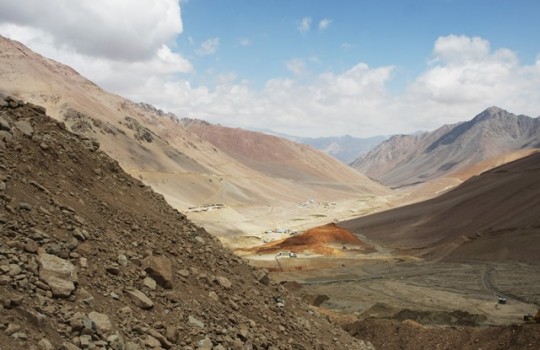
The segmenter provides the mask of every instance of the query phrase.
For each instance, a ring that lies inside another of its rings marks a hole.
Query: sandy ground
[[[462,261],[451,261],[429,262],[377,244],[358,232],[357,236],[375,248],[374,252],[366,254],[353,250],[342,250],[330,257],[308,252],[298,253],[296,258],[281,256],[276,258],[276,254],[250,254],[241,250],[288,237],[295,231],[301,232],[315,226],[382,211],[398,204],[404,197],[411,198],[409,190],[391,196],[371,196],[345,201],[320,203],[314,200],[287,206],[275,207],[258,206],[242,207],[229,207],[203,212],[192,212],[187,215],[197,223],[218,236],[225,245],[234,249],[254,266],[268,269],[277,281],[298,281],[302,286],[298,293],[311,296],[324,295],[330,298],[320,306],[332,311],[361,318],[373,317],[398,319],[402,317],[411,318],[426,325],[504,325],[522,323],[524,314],[535,313],[540,306],[540,265],[510,262]],[[498,304],[499,296],[507,299],[507,304]],[[424,191],[420,190],[418,198],[422,197]]]
[[[448,315],[456,310],[479,316],[473,318],[478,325],[496,325],[521,323],[525,314],[530,313],[534,314],[540,306],[540,266],[513,263],[488,264],[476,262],[448,263],[430,263],[403,259],[398,257],[377,253],[363,259],[343,258],[330,261],[321,258],[280,260],[281,265],[290,271],[273,270],[273,278],[282,281],[297,281],[302,285],[301,294],[318,295],[325,295],[330,298],[320,306],[341,313],[352,313],[362,318],[368,317],[391,318],[408,309],[427,324],[452,324],[452,318]],[[507,299],[506,304],[498,304],[499,296]]]
[[[190,219],[218,237],[224,244],[232,249],[251,247],[287,237],[293,232],[301,232],[313,227],[328,223],[345,220],[391,208],[397,197],[393,195],[381,196],[366,196],[354,199],[332,202],[320,202],[314,199],[306,199],[306,202],[277,206],[227,206],[222,209],[215,209],[210,211],[192,212],[185,212]]]

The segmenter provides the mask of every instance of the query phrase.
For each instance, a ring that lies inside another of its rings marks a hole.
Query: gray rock
[[[166,339],[167,338],[155,330],[153,329],[152,329],[147,333],[151,336],[158,340],[163,348],[168,349],[169,349],[174,345]]]
[[[187,269],[180,269],[182,270],[178,270],[177,273],[181,276],[185,277],[189,277],[190,273]]]
[[[120,255],[117,257],[117,261],[121,266],[126,267],[128,264],[128,258],[124,255]]]
[[[7,329],[6,327],[5,333],[9,336],[10,336],[20,331],[22,328],[20,325],[12,323],[9,323]]]
[[[23,202],[19,203],[19,209],[24,210],[31,211],[33,207],[32,205],[26,202]]]
[[[164,256],[149,256],[142,261],[143,269],[162,287],[167,289],[171,289],[173,285],[173,278],[172,265],[171,260]]]
[[[72,236],[78,240],[80,241],[84,241],[86,240],[86,236],[85,235],[79,228],[75,228],[72,233]]]
[[[152,290],[155,290],[156,288],[156,281],[150,277],[145,277],[143,281],[143,285]]]
[[[34,131],[31,125],[28,121],[24,120],[19,121],[15,122],[15,127],[19,130],[26,136],[32,136],[32,135]]]
[[[46,283],[52,289],[53,296],[58,297],[69,297],[74,290],[76,289],[75,284],[78,280],[76,267],[70,262],[56,256],[44,253],[39,255],[37,259],[39,266],[39,278]]]
[[[213,280],[223,288],[227,290],[231,288],[232,286],[232,284],[228,278],[220,276],[217,277]]]
[[[203,322],[190,315],[189,315],[188,319],[188,323],[192,325],[196,326],[203,329],[205,328],[205,326]]]
[[[39,246],[35,241],[30,239],[24,246],[24,250],[29,253],[36,253]]]
[[[101,334],[106,334],[111,331],[112,327],[112,324],[110,320],[107,315],[93,311],[88,314],[88,318],[94,322],[96,327],[96,330]]]
[[[28,338],[27,334],[23,332],[16,332],[18,333],[14,333],[10,336],[15,339],[27,340]]]
[[[137,344],[133,342],[129,341],[125,343],[125,347],[124,350],[141,350],[141,347]]]
[[[197,350],[212,350],[213,346],[212,341],[208,338],[204,338],[197,343]]]
[[[0,130],[0,141],[9,142],[13,139],[13,137],[9,132],[2,130]]]
[[[60,350],[82,350],[77,346],[69,342],[65,342],[61,345]]]
[[[114,350],[125,350],[125,345],[124,340],[121,334],[117,332],[116,334],[110,335],[110,336],[106,338],[110,348]]]
[[[131,299],[134,303],[134,304],[143,309],[149,309],[153,307],[153,303],[151,299],[147,297],[144,293],[139,290],[134,289],[136,290],[132,290],[126,291],[126,293]]]
[[[50,341],[46,338],[42,338],[37,344],[39,349],[42,350],[53,350],[54,348]]]
[[[152,336],[148,334],[145,339],[145,344],[150,348],[154,348],[161,347],[161,343],[157,339]]]
[[[84,348],[88,348],[92,342],[92,336],[88,335],[83,335],[79,337],[79,342],[81,347]]]
[[[11,129],[9,125],[9,124],[4,118],[0,117],[0,130],[8,131],[12,130]]]
[[[258,270],[254,272],[257,279],[261,284],[265,285],[269,285],[270,281],[270,278],[265,270]]]
[[[141,350],[141,347],[137,344],[133,342],[129,341],[124,345],[124,350]]]
[[[208,297],[213,300],[217,302],[219,301],[219,296],[214,291],[210,291],[212,292],[209,292]]]
[[[8,275],[12,277],[19,275],[22,271],[22,269],[19,265],[15,264],[8,264],[9,268]]]

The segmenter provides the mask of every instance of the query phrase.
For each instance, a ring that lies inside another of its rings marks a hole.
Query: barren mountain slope
[[[365,191],[380,194],[388,193],[387,189],[363,176],[356,171],[327,155],[308,146],[295,143],[289,140],[265,134],[240,129],[229,128],[197,120],[184,118],[181,123],[188,129],[247,166],[270,177],[288,179],[300,182],[317,183],[323,184],[327,183],[338,187],[345,184],[354,184],[363,185]]]
[[[114,160],[98,149],[96,143],[68,132],[63,124],[45,116],[43,109],[11,100],[0,99],[0,315],[0,346],[3,350],[32,349],[227,349],[366,349],[364,344],[353,339],[271,281],[263,271],[256,271],[225,249],[203,229],[194,225],[149,188],[123,171]]]
[[[482,173],[511,162],[525,157],[540,151],[538,148],[528,148],[517,151],[503,154],[475,164],[469,167],[465,167],[456,171],[417,185],[400,189],[400,198],[393,202],[395,207],[414,203],[429,199],[448,191],[474,176],[480,175]]]
[[[384,142],[379,146],[353,162],[352,166],[368,176],[377,180],[386,185],[393,187],[400,187],[428,181],[471,166],[479,162],[483,161],[525,148],[535,148],[540,146],[540,119],[515,115],[496,107],[490,107],[470,121],[453,125],[446,125],[432,132],[416,135],[397,135]]]
[[[451,191],[431,200],[395,209],[339,224],[355,233],[361,233],[374,240],[409,253],[433,259],[475,259],[491,261],[504,260],[512,260],[528,262],[539,262],[538,246],[540,237],[540,153],[536,153],[486,172],[470,179]]]
[[[228,205],[274,205],[303,201],[307,198],[317,198],[323,200],[335,200],[341,198],[349,198],[355,193],[388,191],[359,175],[352,181],[330,185],[273,178],[247,166],[181,126],[175,117],[145,104],[137,104],[104,91],[68,67],[38,55],[19,43],[0,36],[0,91],[46,107],[51,116],[66,123],[69,129],[99,142],[103,150],[119,162],[123,169],[144,181],[166,197],[175,207],[183,209],[203,204],[221,203]],[[314,167],[327,165],[325,160],[313,160]],[[336,182],[341,181],[338,175]]]

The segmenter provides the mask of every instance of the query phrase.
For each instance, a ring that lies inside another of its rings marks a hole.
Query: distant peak
[[[504,112],[504,113],[508,113],[507,111],[499,107],[495,106],[492,106],[488,108],[484,111],[493,114]]]
[[[495,106],[491,106],[473,118],[472,122],[474,123],[499,117],[505,117],[514,116],[513,114],[499,107]]]

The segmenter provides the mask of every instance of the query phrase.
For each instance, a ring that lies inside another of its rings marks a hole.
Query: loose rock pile
[[[96,142],[67,132],[64,125],[46,116],[43,108],[7,97],[0,98],[0,349],[112,349],[116,350],[161,349],[371,349],[371,345],[354,339],[269,279],[265,271],[257,271],[222,247],[218,240],[190,222],[150,188],[125,173],[116,162],[100,151]]]

